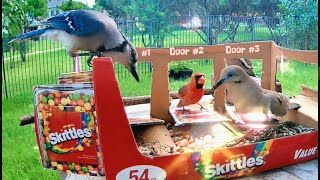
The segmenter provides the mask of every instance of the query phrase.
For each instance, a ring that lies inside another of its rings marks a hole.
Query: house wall
[[[48,0],[48,7],[49,15],[47,16],[51,17],[55,15],[56,14],[58,14],[62,11],[58,9],[57,6],[60,6],[62,4],[63,0]]]

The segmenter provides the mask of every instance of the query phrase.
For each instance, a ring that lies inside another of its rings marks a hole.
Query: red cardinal
[[[180,100],[177,106],[178,107],[183,107],[184,112],[185,111],[184,106],[192,105],[193,104],[197,103],[201,106],[200,110],[205,109],[197,102],[199,102],[204,94],[204,91],[203,86],[205,83],[205,75],[202,73],[196,73],[192,75],[191,80],[190,82],[179,89],[178,93]]]

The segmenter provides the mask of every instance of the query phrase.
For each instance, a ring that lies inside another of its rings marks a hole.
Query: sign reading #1
[[[136,166],[132,166],[124,169],[119,172],[116,177],[116,180],[126,180],[124,179],[133,180],[165,180],[167,174],[166,173],[163,169],[155,166],[149,165],[138,165]]]

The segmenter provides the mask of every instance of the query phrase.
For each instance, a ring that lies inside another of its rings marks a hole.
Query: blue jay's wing
[[[100,21],[99,20],[98,16],[95,12],[83,10],[79,10],[75,11],[68,11],[55,16],[50,18],[43,22],[40,22],[43,24],[56,29],[65,31],[73,35],[82,36],[89,36],[94,34],[98,32],[102,29],[104,28],[104,24]]]

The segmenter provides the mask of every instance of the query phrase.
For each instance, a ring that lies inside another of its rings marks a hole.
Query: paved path
[[[62,47],[61,48],[57,48],[46,50],[33,52],[31,53],[27,53],[26,56],[37,54],[48,52],[53,51],[61,50],[62,49],[66,49]],[[21,56],[17,55],[15,56],[13,56],[4,58],[4,60],[7,60],[11,58],[17,58]],[[18,53],[20,52],[15,52]],[[13,54],[12,52],[11,54]]]

